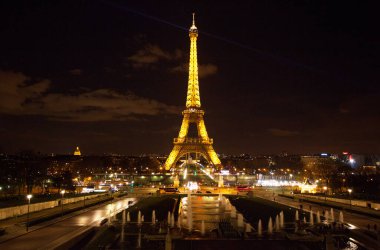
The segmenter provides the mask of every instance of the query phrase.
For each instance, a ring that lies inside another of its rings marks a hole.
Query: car
[[[207,194],[211,194],[211,191],[206,191]]]
[[[202,192],[198,190],[196,193],[201,194]]]

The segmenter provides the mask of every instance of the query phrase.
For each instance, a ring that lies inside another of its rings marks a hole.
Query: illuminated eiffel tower
[[[189,30],[190,44],[191,42],[190,49],[189,74],[187,95],[186,104],[186,109],[182,112],[183,116],[182,123],[178,137],[174,139],[174,147],[164,165],[165,169],[168,170],[174,166],[181,157],[195,153],[196,157],[202,155],[208,162],[216,167],[221,167],[221,162],[213,148],[213,140],[208,136],[203,117],[205,112],[201,108],[198,75],[197,50],[197,43],[198,31],[195,25],[194,14],[193,15],[193,23]],[[196,125],[198,137],[189,137],[189,128],[191,124]]]

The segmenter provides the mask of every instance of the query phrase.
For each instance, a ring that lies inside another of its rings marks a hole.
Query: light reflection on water
[[[191,195],[191,201],[189,202],[187,197],[182,198],[180,208],[180,214],[182,214],[182,220],[181,224],[186,228],[188,227],[188,218],[189,204],[190,202],[193,229],[197,230],[201,230],[201,222],[204,221],[205,225],[206,232],[218,228],[218,224],[221,219],[225,218],[226,211],[227,213],[225,204],[229,202],[225,197],[211,196],[203,196]]]
[[[357,250],[359,249],[358,245],[357,245],[354,243],[350,241],[348,241],[347,244],[343,250]]]
[[[357,244],[349,240],[344,248],[340,248],[340,249],[345,250],[357,250],[361,249]]]

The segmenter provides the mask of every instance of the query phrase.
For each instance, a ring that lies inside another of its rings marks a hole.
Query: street
[[[98,225],[103,219],[120,211],[128,207],[128,202],[130,201],[134,202],[138,199],[134,198],[123,198],[113,202],[90,210],[81,214],[74,216],[66,215],[64,219],[44,227],[37,227],[39,226],[30,227],[30,232],[14,238],[0,244],[0,249],[46,249],[47,245],[52,246],[55,242],[57,243],[68,241],[75,231],[80,230],[89,226]]]

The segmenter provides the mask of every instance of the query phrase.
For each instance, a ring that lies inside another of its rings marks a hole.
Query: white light
[[[81,193],[87,193],[94,192],[94,188],[90,188],[84,187],[86,188],[83,188]]]
[[[229,170],[221,170],[221,175],[229,175],[230,174]]]
[[[186,179],[187,177],[187,167],[184,172],[183,179]]]
[[[197,183],[195,182],[188,182],[187,187],[190,191],[197,190],[199,187]]]
[[[210,178],[213,180],[214,179],[213,176],[212,176],[208,173],[202,168],[199,169]]]
[[[31,193],[30,195],[29,193],[26,197],[28,197],[26,198],[30,200],[32,197]]]

